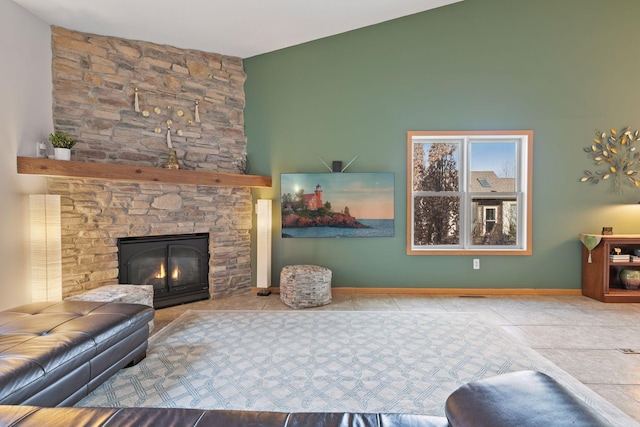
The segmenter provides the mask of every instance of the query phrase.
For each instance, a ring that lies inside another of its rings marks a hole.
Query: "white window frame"
[[[493,227],[495,227],[497,222],[497,214],[498,208],[495,206],[484,206],[483,209],[483,233],[486,234],[487,232],[487,223],[488,225],[489,221],[487,218],[487,212],[489,211],[493,211],[494,215],[494,219],[490,221],[493,223]]]
[[[528,256],[532,254],[532,174],[533,130],[516,130],[510,131],[499,130],[495,131],[407,131],[407,255],[521,255]],[[470,163],[469,148],[471,143],[484,140],[495,142],[516,143],[515,187],[515,191],[494,193],[480,192],[471,192],[469,184],[470,174]],[[434,192],[414,191],[413,180],[413,149],[415,143],[442,142],[449,140],[460,144],[458,154],[459,182],[458,192]],[[455,196],[460,198],[459,245],[414,245],[414,198],[426,196]],[[471,240],[473,200],[481,198],[495,198],[495,196],[516,199],[518,224],[516,244],[507,246],[473,245]]]

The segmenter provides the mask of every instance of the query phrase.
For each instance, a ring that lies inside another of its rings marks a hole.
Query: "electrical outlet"
[[[480,269],[480,260],[478,259],[473,259],[473,269],[477,269],[476,270]]]
[[[45,143],[43,142],[37,142],[36,145],[36,157],[39,158],[43,158],[47,157],[47,148]]]

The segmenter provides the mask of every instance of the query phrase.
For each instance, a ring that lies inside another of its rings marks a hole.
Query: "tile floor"
[[[624,354],[617,349],[626,348],[640,351],[640,304],[606,304],[581,296],[496,296],[476,297],[384,294],[380,295],[334,293],[332,304],[310,310],[412,311],[419,310],[450,312],[475,312],[485,321],[493,322],[579,380],[640,422],[640,354]],[[279,300],[278,293],[263,298],[252,293],[216,300],[203,301],[156,310],[154,333],[188,309],[201,310],[291,310]]]

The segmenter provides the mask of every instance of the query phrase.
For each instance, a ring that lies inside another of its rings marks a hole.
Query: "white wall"
[[[46,193],[46,179],[39,177],[17,175],[16,156],[35,156],[35,142],[46,139],[52,128],[51,38],[49,25],[11,1],[1,0],[0,5],[0,120],[0,145],[2,152],[0,161],[0,310],[30,302],[28,242],[27,213],[25,201],[27,193]]]

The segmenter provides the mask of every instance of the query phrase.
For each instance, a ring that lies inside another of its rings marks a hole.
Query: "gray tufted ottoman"
[[[315,265],[292,265],[283,267],[280,278],[280,297],[283,303],[293,308],[304,308],[322,306],[331,303],[332,298],[331,291],[331,287],[332,271],[327,268]]]

